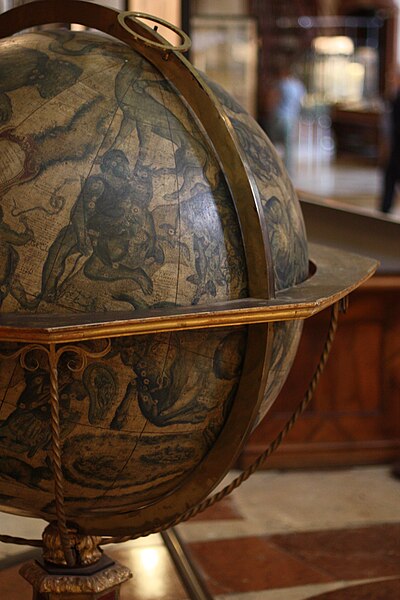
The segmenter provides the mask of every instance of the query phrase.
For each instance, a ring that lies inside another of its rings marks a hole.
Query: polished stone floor
[[[400,481],[392,478],[388,467],[376,466],[338,470],[288,472],[269,471],[256,474],[230,496],[191,521],[177,528],[194,563],[215,600],[396,600],[400,599]],[[160,536],[155,535],[109,548],[106,552],[132,569],[133,577],[123,588],[121,600],[184,600],[188,598]],[[29,549],[1,545],[0,572],[0,598],[6,600],[23,600],[31,598],[29,587],[18,574],[19,563]],[[0,515],[0,531],[32,537],[40,536],[41,522]],[[236,474],[232,473],[225,483]]]

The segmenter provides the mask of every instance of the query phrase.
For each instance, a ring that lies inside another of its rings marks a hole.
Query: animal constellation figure
[[[5,455],[0,456],[0,478],[17,482],[34,489],[50,489],[54,486],[52,473],[50,465],[45,462],[44,466],[33,467],[26,462],[13,456]]]
[[[94,425],[99,424],[106,419],[113,402],[113,400],[117,393],[117,376],[111,368],[101,363],[91,363],[85,370],[83,376],[83,383],[88,393],[89,401],[88,422]]]
[[[282,176],[282,171],[280,166],[274,155],[274,149],[266,141],[264,132],[259,128],[251,127],[244,122],[237,118],[232,117],[231,121],[242,147],[252,166],[253,171],[258,179],[265,184],[268,184],[276,178]]]
[[[22,168],[18,173],[7,178],[0,182],[0,198],[12,187],[35,179],[51,166],[63,162],[79,162],[89,157],[96,149],[104,136],[100,129],[100,125],[104,116],[104,98],[99,95],[83,103],[76,111],[66,124],[47,127],[39,133],[29,135],[21,134],[17,128],[10,128],[0,129],[0,140],[6,140],[19,147],[21,154],[24,158]],[[82,132],[86,130],[91,130],[94,134],[82,140]]]
[[[75,83],[78,79],[82,72],[81,68],[69,61],[58,59],[51,59],[46,53],[30,48],[16,48],[11,47],[3,49],[0,58],[0,126],[8,122],[12,115],[12,104],[8,93],[23,87],[36,87],[40,96],[46,100],[52,98]]]
[[[129,338],[119,341],[119,349],[123,363],[131,368],[135,377],[127,386],[126,391],[111,424],[111,428],[120,429],[124,426],[129,409],[136,398],[142,415],[154,425],[161,427],[179,423],[199,423],[207,417],[208,407],[200,400],[199,396],[204,386],[205,373],[188,367],[188,358],[185,349],[181,347],[178,336],[172,335],[172,341],[169,345],[157,340],[157,336],[148,336],[145,342]]]

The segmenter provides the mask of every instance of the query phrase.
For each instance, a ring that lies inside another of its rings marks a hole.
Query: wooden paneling
[[[355,157],[359,160],[374,164],[383,164],[386,148],[386,138],[383,129],[383,124],[384,116],[382,107],[373,107],[368,110],[354,110],[350,108],[341,106],[336,106],[331,109],[332,131],[336,141],[336,155],[342,159]]]
[[[400,458],[400,276],[376,276],[351,295],[349,309],[346,315],[342,315],[331,355],[313,401],[303,416],[298,421],[282,446],[269,460],[265,467],[283,468],[290,467],[298,468],[380,463],[393,461]],[[261,453],[277,432],[281,429],[304,394],[321,350],[329,318],[328,310],[305,322],[304,332],[297,357],[291,373],[276,403],[250,438],[240,459],[240,466],[245,467]]]

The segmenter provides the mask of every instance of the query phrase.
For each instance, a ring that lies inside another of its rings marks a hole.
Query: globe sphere
[[[140,54],[126,45],[95,33],[47,30],[20,35],[0,41],[0,256],[0,304],[2,313],[53,314],[104,313],[209,304],[248,297],[248,278],[238,217],[217,157],[191,109],[170,82]],[[174,493],[211,451],[233,406],[242,369],[247,328],[243,326],[114,338],[105,357],[90,359],[81,375],[70,369],[68,354],[59,362],[59,388],[65,505],[68,518],[80,523],[81,515],[98,514],[104,519],[146,506]],[[31,352],[24,367],[18,359],[0,361],[0,505],[2,510],[53,520],[55,514],[50,422],[50,385],[47,364],[41,352]],[[275,287],[279,291],[304,281],[308,272],[307,243],[299,204],[279,157],[261,128],[224,90],[209,81],[247,157],[260,196],[271,248]],[[263,403],[253,427],[268,410],[284,382],[296,350],[301,329],[299,322],[274,324],[271,366]],[[3,355],[16,348],[3,342]],[[82,345],[98,351],[101,342]]]

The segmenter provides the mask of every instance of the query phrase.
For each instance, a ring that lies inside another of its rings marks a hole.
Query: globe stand
[[[97,546],[132,539],[164,530],[197,514],[229,493],[259,467],[260,460],[227,487],[211,497],[211,492],[234,463],[259,414],[271,365],[275,322],[301,321],[330,306],[337,306],[345,297],[374,273],[377,265],[373,260],[318,246],[310,246],[310,277],[292,287],[276,290],[271,246],[261,198],[244,150],[221,105],[208,85],[179,52],[187,47],[186,37],[180,46],[174,47],[161,40],[157,32],[140,22],[135,15],[120,15],[109,8],[75,0],[65,3],[52,0],[35,2],[35,11],[27,4],[4,13],[0,19],[0,37],[7,37],[25,28],[59,22],[76,23],[103,31],[125,43],[147,60],[175,87],[198,120],[220,166],[233,201],[242,237],[248,280],[248,297],[207,305],[174,306],[144,310],[72,314],[0,313],[0,342],[9,347],[9,353],[0,356],[3,361],[19,358],[22,369],[33,372],[43,365],[49,373],[50,393],[48,461],[54,485],[53,498],[45,511],[39,504],[22,510],[43,518],[56,518],[55,532],[47,532],[51,541],[27,540],[0,535],[0,541],[45,547],[43,562],[33,562],[22,567],[21,574],[33,587],[35,600],[80,600],[92,598],[111,600],[118,598],[121,584],[131,577],[128,569],[97,555]],[[64,490],[65,441],[61,426],[58,372],[59,360],[63,355],[68,368],[76,373],[84,371],[87,359],[106,357],[115,338],[247,325],[245,356],[234,402],[212,447],[172,492],[128,510],[102,513],[74,507]],[[80,553],[81,542],[93,553],[90,569]],[[263,459],[280,444],[284,430],[264,455]],[[103,348],[100,352],[91,352],[101,340]],[[79,532],[69,523],[73,518],[79,523]],[[24,160],[24,173],[29,173],[30,161]],[[285,429],[291,427],[298,415],[297,410]]]
[[[57,524],[53,522],[45,530],[43,534],[43,555],[41,559],[28,562],[22,565],[20,573],[23,578],[30,583],[33,588],[33,600],[118,600],[120,596],[120,586],[132,576],[128,568],[113,560],[102,552],[97,545],[102,541],[99,536],[82,535],[78,533],[77,528],[68,529],[70,542],[73,547],[74,560],[77,566],[71,567],[67,565]]]

